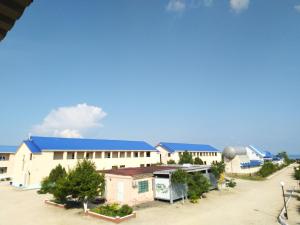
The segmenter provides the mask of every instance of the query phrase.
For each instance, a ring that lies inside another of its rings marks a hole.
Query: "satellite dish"
[[[236,157],[236,152],[234,148],[232,147],[226,147],[223,152],[224,157],[230,160],[234,159],[235,155]]]

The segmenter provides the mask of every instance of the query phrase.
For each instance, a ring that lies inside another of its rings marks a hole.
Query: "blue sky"
[[[0,45],[0,99],[1,103],[0,118],[0,144],[19,144],[29,133],[43,135],[62,135],[117,139],[142,139],[154,144],[160,141],[203,143],[210,144],[219,148],[229,145],[245,145],[250,144],[274,152],[285,150],[291,153],[300,153],[300,141],[300,0],[232,0],[228,1],[206,0],[104,0],[76,1],[40,0],[33,3]]]

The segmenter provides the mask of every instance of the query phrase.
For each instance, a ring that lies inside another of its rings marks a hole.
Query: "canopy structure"
[[[11,30],[17,20],[21,17],[25,9],[31,4],[33,0],[0,0],[0,41],[2,41],[5,37],[8,31]]]

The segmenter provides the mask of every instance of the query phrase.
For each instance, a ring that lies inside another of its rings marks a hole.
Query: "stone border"
[[[97,218],[107,221],[117,223],[117,224],[130,219],[132,218],[136,218],[136,212],[133,212],[132,214],[122,217],[113,217],[107,216],[93,212],[89,210],[86,212],[86,216],[87,215]]]
[[[65,204],[61,204],[57,203],[54,202],[49,200],[45,200],[44,202],[49,205],[56,206],[54,207],[64,208],[65,210]]]

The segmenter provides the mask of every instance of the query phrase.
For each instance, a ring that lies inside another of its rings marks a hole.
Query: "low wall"
[[[93,212],[89,210],[86,213],[87,215],[97,218],[107,221],[113,222],[116,223],[120,223],[129,219],[137,217],[136,216],[136,212],[133,212],[132,214],[122,217],[112,217],[103,215]]]

